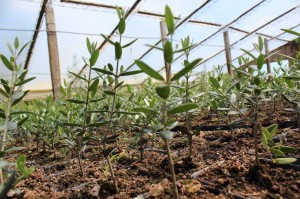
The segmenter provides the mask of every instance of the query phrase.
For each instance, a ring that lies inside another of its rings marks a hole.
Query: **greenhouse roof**
[[[237,58],[244,53],[239,49],[253,50],[252,43],[257,41],[259,35],[268,40],[270,52],[296,38],[291,35],[283,33],[282,28],[300,31],[300,4],[299,0],[185,0],[113,0],[48,0],[2,0],[0,10],[0,36],[1,54],[9,55],[9,51],[6,47],[6,41],[12,42],[17,35],[23,44],[29,41],[33,41],[25,50],[20,60],[29,71],[28,76],[38,77],[26,87],[34,90],[51,89],[51,82],[46,27],[44,16],[45,6],[52,6],[55,13],[56,28],[61,74],[62,79],[69,78],[68,71],[80,71],[85,65],[80,57],[89,55],[85,44],[87,36],[92,41],[97,41],[100,49],[100,56],[96,66],[101,68],[108,63],[114,63],[114,48],[106,43],[99,33],[109,36],[113,40],[118,38],[116,27],[118,23],[118,17],[115,10],[116,5],[129,10],[129,15],[126,19],[127,25],[123,40],[125,44],[136,38],[139,38],[130,48],[126,48],[123,53],[124,57],[121,61],[125,68],[131,68],[128,70],[136,70],[137,66],[133,64],[135,59],[141,59],[159,71],[164,65],[162,53],[146,45],[161,45],[161,36],[159,22],[163,19],[164,5],[169,5],[176,18],[177,28],[173,37],[174,41],[179,44],[181,39],[189,35],[197,47],[192,50],[190,57],[192,59],[200,57],[204,60],[193,72],[197,74],[202,71],[210,71],[216,65],[224,66],[226,62],[223,32],[228,31],[233,62],[235,66]],[[147,76],[139,74],[126,79],[129,83],[141,83]],[[182,66],[183,57],[179,55],[173,65],[173,72],[180,70]],[[9,77],[9,73],[0,62],[1,76]]]

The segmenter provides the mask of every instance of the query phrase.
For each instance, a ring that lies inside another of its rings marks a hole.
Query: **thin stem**
[[[255,149],[255,165],[257,166],[259,165],[258,158],[259,160],[258,155],[258,96],[256,96],[255,99],[255,114],[254,112],[255,116],[253,117],[255,117],[254,121],[255,121],[253,130],[254,132]]]
[[[84,173],[81,161],[80,152],[80,148],[78,148],[77,153],[78,162],[79,162],[80,172],[81,178],[84,174]]]
[[[165,139],[165,144],[167,152],[169,165],[169,168],[172,179],[173,189],[173,195],[174,199],[179,199],[179,195],[176,183],[176,176],[174,168],[174,164],[171,156],[171,151],[169,145],[168,140]]]
[[[111,160],[109,156],[109,154],[106,158],[109,166],[109,168],[113,182],[113,183],[115,187],[116,192],[119,193],[119,190],[116,178],[114,174],[112,165]]]

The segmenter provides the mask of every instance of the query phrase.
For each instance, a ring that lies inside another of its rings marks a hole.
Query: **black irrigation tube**
[[[230,130],[230,125],[194,125],[196,126],[192,126],[192,130],[197,131],[207,131],[226,130]],[[290,128],[294,129],[298,128],[298,124],[297,121],[285,121],[278,124],[278,129]],[[254,127],[252,126],[254,125],[241,123],[239,124],[234,124],[232,125],[233,129],[250,128]],[[180,131],[184,132],[186,130],[184,126],[178,126],[171,130],[176,131]],[[269,122],[261,124],[264,126],[268,126],[272,124],[274,124],[270,122]]]

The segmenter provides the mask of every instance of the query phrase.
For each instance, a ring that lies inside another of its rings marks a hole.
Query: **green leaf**
[[[163,130],[165,131],[160,131],[159,133],[161,137],[165,140],[171,140],[173,137],[174,136],[174,132],[173,132],[169,130]]]
[[[109,123],[109,121],[103,121],[105,122],[101,122],[89,124],[88,123],[87,127],[98,127],[103,126]]]
[[[149,45],[147,44],[145,45],[151,47],[151,49],[155,49],[163,51],[164,49],[155,45]]]
[[[4,96],[8,98],[9,96],[9,94],[1,88],[0,89],[0,93]]]
[[[295,158],[275,158],[274,160],[273,158],[273,162],[276,164],[280,164],[283,165],[287,164],[291,164],[297,161],[297,159]]]
[[[30,78],[29,78],[25,80],[18,82],[20,83],[15,84],[15,86],[20,86],[25,84],[31,81],[37,77],[32,77]]]
[[[78,78],[87,82],[88,80],[83,77],[81,77],[81,76],[69,71],[69,73],[73,75],[77,78]]]
[[[86,38],[86,40],[87,48],[90,54],[92,53],[91,43],[90,42],[89,38]]]
[[[145,113],[146,114],[154,115],[158,115],[158,112],[152,109],[141,107],[135,107],[137,108],[133,108],[132,111]]]
[[[123,81],[119,83],[115,86],[115,90],[116,89],[120,87],[124,84],[124,81]]]
[[[197,59],[195,60],[190,63],[185,67],[174,75],[171,79],[171,81],[175,81],[179,79],[179,78],[183,76],[190,71],[194,69],[194,67],[203,59]]]
[[[262,144],[265,149],[268,149],[269,148],[268,144],[268,140],[267,136],[263,130],[262,135]]]
[[[95,79],[97,80],[93,80],[95,81],[89,86],[88,91],[91,91],[96,92],[98,88],[99,80],[99,78]]]
[[[16,122],[12,122],[12,121],[8,123],[7,126],[7,130],[11,131],[14,130],[18,127]]]
[[[122,48],[119,42],[115,42],[115,56],[118,61],[121,57],[122,55]]]
[[[115,94],[115,92],[110,90],[104,90],[103,92],[108,95],[110,95],[114,96]]]
[[[237,94],[233,93],[230,95],[230,101],[229,99],[230,103],[235,103],[236,101],[237,96],[235,95]]]
[[[85,104],[85,101],[73,99],[67,99],[66,101],[77,104]]]
[[[290,34],[297,35],[295,36],[300,37],[300,33],[298,32],[287,29],[281,29],[281,30]]]
[[[0,108],[0,118],[6,119],[4,118],[6,118],[4,110]]]
[[[16,49],[18,49],[19,45],[19,41],[18,37],[16,37],[14,43],[15,50]]]
[[[115,43],[107,37],[105,35],[101,34],[102,37],[108,42],[113,45],[115,45]]]
[[[171,63],[172,63],[173,59],[173,53],[174,55],[173,51],[172,44],[170,41],[166,41],[166,42],[164,46],[164,57],[166,61],[166,62]]]
[[[174,128],[178,125],[179,122],[175,120],[170,120],[172,121],[168,121],[166,125],[166,129],[170,130]]]
[[[25,44],[20,50],[17,55],[18,58],[19,56],[27,46],[27,45],[31,43],[32,42],[29,42]]]
[[[259,77],[257,76],[255,76],[253,80],[256,85],[259,86],[261,82]]]
[[[121,18],[118,25],[118,30],[121,36],[124,32],[126,27],[125,19],[123,18]]]
[[[107,65],[110,71],[113,71],[113,67],[112,64],[108,63],[108,65]]]
[[[171,90],[169,85],[165,85],[163,86],[159,86],[155,88],[156,92],[158,95],[159,96],[163,99],[167,99],[168,98],[170,94],[170,90]]]
[[[114,77],[114,73],[111,72],[103,69],[97,68],[92,68],[92,70],[102,73],[108,75],[113,75]]]
[[[25,165],[26,160],[26,156],[25,155],[22,155],[18,156],[18,157],[16,161],[17,167],[21,173],[24,178],[26,178],[33,172],[35,168],[33,167],[27,168]]]
[[[168,7],[170,6],[166,6],[165,9],[165,19],[168,31],[169,34],[172,35],[174,33],[175,29],[174,17],[172,12],[170,8]]]
[[[216,78],[212,77],[209,77],[209,80],[214,88],[216,89],[220,89],[221,86],[219,82]]]
[[[99,50],[98,49],[93,52],[89,61],[90,61],[90,65],[91,67],[94,66],[98,59],[99,55]]]
[[[164,81],[164,79],[159,73],[154,70],[149,66],[145,63],[139,60],[136,60],[135,62],[142,71],[151,77],[154,78],[158,80]]]
[[[103,97],[102,98],[94,99],[88,102],[90,102],[91,103],[100,101],[104,99],[107,99]]]
[[[29,90],[25,91],[24,91],[22,96],[17,99],[14,100],[12,104],[13,106],[20,102],[27,94],[29,91]]]
[[[0,57],[2,61],[7,68],[8,69],[11,71],[15,70],[14,69],[13,65],[11,63],[5,56],[1,54]]]
[[[22,150],[27,148],[25,147],[18,147],[15,146],[8,148],[4,150],[6,154],[7,153],[14,151],[17,151]]]
[[[293,147],[287,146],[273,146],[272,148],[282,151],[284,153],[296,153],[297,151],[297,149]]]
[[[285,157],[285,154],[281,151],[277,149],[273,148],[270,148],[270,152],[277,157]]]
[[[264,42],[263,41],[263,40],[261,36],[259,36],[258,39],[259,42],[258,43],[259,45],[258,46],[260,51],[264,50],[263,49]]]
[[[256,58],[253,54],[246,50],[242,49],[241,48],[242,51],[249,55],[252,59],[256,60]]]
[[[139,39],[136,39],[122,46],[122,48],[126,48],[130,46]]]
[[[261,70],[264,64],[264,60],[265,58],[264,54],[260,54],[258,58],[257,59],[257,66],[258,70]]]
[[[168,115],[173,115],[175,114],[184,112],[189,111],[193,109],[197,109],[198,107],[198,105],[193,103],[185,103],[187,104],[182,104],[173,108],[171,108],[171,109],[167,111]]]
[[[33,112],[27,111],[15,111],[10,114],[11,115],[24,114],[33,114]]]
[[[270,137],[272,138],[273,137],[277,134],[278,124],[272,124],[274,125],[269,125],[271,126],[267,127],[268,132],[270,133]]]
[[[267,128],[263,127],[260,129],[262,129],[262,133],[265,135],[267,140],[272,140],[272,138],[270,134],[270,133]]]
[[[29,118],[30,117],[26,117],[24,118],[17,123],[18,128],[19,127],[23,125]]]
[[[134,75],[144,72],[141,70],[137,70],[133,71],[129,71],[123,72],[118,76],[127,76]]]

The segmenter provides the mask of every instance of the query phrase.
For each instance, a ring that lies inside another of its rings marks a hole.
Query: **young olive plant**
[[[241,95],[239,93],[240,86],[240,82],[233,80],[233,78],[225,75],[223,72],[219,72],[217,77],[210,76],[209,79],[211,86],[213,90],[207,93],[215,97],[214,98],[215,104],[219,107],[215,108],[219,111],[223,111],[227,113],[228,119],[228,126],[229,124],[232,140],[236,139],[235,138],[235,135],[233,127],[233,125],[238,123],[242,121],[242,119],[237,119],[233,120],[233,116],[239,115],[241,111],[243,113],[247,112],[247,108],[243,108],[239,109],[239,111],[236,110],[237,107],[241,107],[242,101],[239,99],[241,99]]]
[[[285,157],[286,155],[286,153],[293,153],[297,152],[297,149],[293,147],[283,145],[283,139],[280,137],[283,137],[279,135],[279,143],[275,143],[274,141],[274,137],[275,137],[277,133],[278,126],[277,124],[273,124],[268,127],[261,127],[262,131],[262,145],[271,155],[272,153],[271,158],[272,162],[276,164],[290,164],[297,161],[297,159],[295,158],[289,158]],[[272,156],[273,154],[275,157],[274,159]]]
[[[263,68],[264,62],[266,58],[262,51],[263,51],[263,39],[259,36],[258,44],[254,43],[253,45],[258,52],[258,57],[254,56],[251,52],[241,49],[254,60],[256,66],[250,66],[246,72],[242,67],[236,68],[236,77],[235,81],[231,84],[228,90],[229,91],[235,87],[239,93],[238,99],[236,93],[234,92],[230,94],[230,97],[227,97],[225,93],[223,92],[216,93],[227,100],[229,107],[225,107],[225,110],[227,110],[229,115],[234,114],[238,114],[242,115],[243,119],[247,120],[253,124],[254,147],[255,149],[255,166],[257,169],[259,165],[258,148],[258,134],[260,125],[259,118],[259,107],[261,103],[265,101],[269,101],[269,99],[265,97],[265,92],[268,88],[267,79],[269,75],[267,75],[263,72]],[[249,59],[245,58],[240,58],[239,61],[240,65],[248,66]],[[220,88],[219,82],[211,77],[211,81],[214,86]],[[249,108],[252,108],[253,112],[251,116],[246,115],[246,113]]]
[[[253,117],[249,118],[243,112],[242,114],[245,118],[253,124],[254,145],[255,149],[255,166],[259,166],[258,147],[258,136],[260,124],[259,119],[259,107],[261,103],[267,101],[271,100],[265,97],[265,92],[268,88],[267,80],[270,74],[266,74],[263,70],[264,63],[266,58],[263,52],[264,45],[263,40],[260,36],[258,39],[258,44],[254,43],[253,46],[258,51],[258,56],[254,56],[251,52],[241,49],[254,60],[256,64],[253,68],[251,65],[248,69],[248,73],[242,70],[238,70],[237,72],[242,73],[248,79],[249,83],[244,85],[243,92],[242,90],[243,97],[246,101],[245,104],[249,104],[252,108],[253,112],[254,112]]]
[[[81,153],[84,146],[90,141],[91,137],[89,130],[93,128],[102,126],[108,123],[107,121],[94,121],[93,115],[90,109],[91,104],[98,102],[104,99],[103,97],[99,98],[95,98],[98,90],[99,81],[99,77],[92,78],[91,72],[97,61],[99,56],[99,50],[96,48],[98,43],[94,42],[92,44],[88,38],[86,40],[88,50],[90,54],[90,59],[83,58],[88,67],[88,76],[80,76],[74,73],[70,73],[85,82],[85,85],[82,87],[83,91],[83,95],[77,94],[75,99],[67,99],[66,101],[73,104],[77,105],[81,108],[79,110],[80,114],[78,114],[84,118],[81,120],[79,119],[76,121],[69,122],[70,117],[66,117],[65,122],[58,121],[58,125],[59,124],[64,127],[67,127],[71,134],[73,139],[72,140],[66,139],[69,144],[76,149],[77,155],[80,171],[80,175],[82,176],[84,175],[84,171],[81,160]],[[68,115],[66,112],[64,115]]]
[[[145,73],[151,77],[162,82],[163,83],[155,88],[157,95],[163,100],[160,106],[161,112],[157,113],[156,110],[148,109],[147,108],[141,109],[141,112],[155,111],[158,116],[160,117],[158,124],[156,124],[156,128],[159,132],[160,135],[164,140],[168,158],[170,173],[172,178],[173,190],[173,197],[176,199],[180,198],[179,197],[178,191],[176,183],[176,177],[174,169],[174,164],[172,159],[169,141],[173,138],[174,132],[170,131],[179,123],[176,119],[172,119],[170,116],[188,111],[194,109],[198,108],[198,105],[193,103],[187,103],[183,104],[170,108],[168,104],[171,91],[172,84],[179,79],[192,70],[202,59],[197,59],[191,62],[187,62],[184,68],[178,72],[172,77],[172,72],[171,68],[173,60],[174,54],[184,51],[186,49],[177,50],[173,50],[173,46],[172,35],[174,34],[175,28],[174,18],[173,14],[168,6],[165,7],[165,23],[167,27],[168,33],[171,37],[171,39],[167,39],[163,44],[163,48],[155,47],[163,52],[165,64],[164,68],[166,76],[164,77],[159,73],[142,61],[137,59],[135,62],[140,69]]]
[[[158,109],[157,104],[157,100],[156,96],[150,95],[149,96],[141,97],[137,96],[137,100],[135,105],[141,106],[143,106],[138,108],[138,107],[131,109],[134,111],[139,113],[138,115],[134,115],[133,121],[132,123],[134,128],[136,128],[138,132],[137,136],[136,143],[138,146],[139,144],[138,149],[140,152],[140,160],[142,163],[144,156],[144,152],[149,142],[154,136],[155,130],[151,125],[152,123],[156,121],[157,116],[156,111],[149,111],[152,110],[156,110]]]
[[[28,71],[25,68],[24,70],[22,65],[17,62],[19,57],[23,51],[29,43],[28,43],[21,47],[20,48],[19,39],[16,37],[14,41],[14,49],[8,41],[7,45],[11,55],[9,58],[1,54],[0,53],[0,57],[4,65],[10,73],[10,81],[0,77],[0,92],[4,98],[0,100],[4,103],[4,108],[0,110],[0,117],[3,121],[3,124],[0,124],[0,138],[1,136],[0,145],[1,161],[3,161],[5,153],[10,151],[19,149],[18,147],[14,147],[9,149],[6,149],[7,138],[9,134],[24,123],[24,121],[19,121],[18,123],[15,119],[15,115],[31,113],[26,111],[16,110],[14,107],[25,97],[29,90],[23,91],[23,86],[27,83],[34,79],[35,77],[25,79]],[[0,184],[2,185],[4,184],[3,173],[3,167],[0,170]],[[34,168],[30,170],[28,175],[33,172]],[[24,117],[26,121],[29,117]]]
[[[115,66],[109,62],[107,65],[108,69],[107,71],[106,67],[102,69],[98,68],[94,68],[92,69],[98,72],[107,75],[108,85],[103,91],[107,96],[111,96],[111,102],[108,108],[108,121],[107,127],[101,139],[103,149],[103,153],[107,160],[112,179],[117,193],[119,190],[116,178],[114,174],[110,156],[115,150],[116,148],[112,150],[107,147],[107,141],[110,140],[115,139],[117,144],[117,131],[116,127],[120,125],[120,118],[121,114],[131,114],[130,112],[122,111],[122,104],[120,98],[118,94],[120,90],[124,85],[124,81],[120,81],[120,77],[124,77],[137,74],[142,72],[140,70],[134,71],[126,71],[121,64],[121,60],[124,48],[131,46],[137,39],[134,40],[124,45],[123,46],[122,41],[123,35],[126,29],[126,23],[125,19],[127,14],[122,8],[116,7],[116,10],[119,18],[118,29],[119,36],[119,40],[114,42],[109,38],[102,34],[101,35],[108,43],[114,46],[115,52],[115,59],[116,61]],[[110,133],[112,129],[112,136],[109,136],[109,131]]]
[[[202,82],[194,84],[194,86],[190,81],[192,70],[197,66],[195,65],[193,69],[192,69],[184,75],[184,95],[182,96],[184,100],[182,101],[186,104],[192,101],[193,98],[197,98],[204,95],[205,93],[206,92],[201,92],[196,94],[196,95],[191,96],[191,90],[201,84]],[[192,159],[191,158],[192,156],[193,132],[191,128],[191,120],[192,116],[190,111],[186,111],[185,114],[185,122],[186,130],[188,131],[184,132],[188,137],[189,150],[188,154],[188,158]],[[185,59],[182,66],[186,67],[190,64],[189,59],[191,48],[189,48],[193,46],[189,36],[181,40],[181,45],[183,50],[184,48]]]

